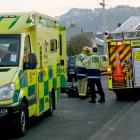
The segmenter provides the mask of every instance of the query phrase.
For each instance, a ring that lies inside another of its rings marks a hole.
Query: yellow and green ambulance
[[[59,26],[58,23],[58,19],[51,17],[35,12],[25,12],[23,13],[4,13],[0,14],[0,122],[6,124],[6,123],[15,124],[17,130],[20,135],[24,135],[26,133],[28,124],[28,119],[33,116],[39,116],[47,111],[51,114],[55,107],[57,102],[60,95],[61,90],[66,88],[67,75],[66,72],[66,42],[65,27]]]

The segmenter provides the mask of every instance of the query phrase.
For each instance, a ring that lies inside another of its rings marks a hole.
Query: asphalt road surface
[[[105,103],[98,103],[94,104],[87,102],[91,99],[89,98],[82,100],[77,97],[69,97],[65,94],[62,94],[56,109],[54,112],[52,117],[41,117],[32,121],[29,129],[27,133],[24,137],[18,138],[17,138],[11,134],[7,135],[7,138],[5,135],[5,139],[24,140],[92,140],[101,129],[106,126],[110,128],[111,130],[111,125],[116,122],[119,117],[123,115],[130,109],[131,109],[136,102],[132,101],[124,101],[120,102],[116,100],[115,94],[107,89],[107,78],[106,76],[102,76],[102,82],[103,88],[105,93],[106,101]],[[97,94],[97,99],[98,101],[99,97]]]

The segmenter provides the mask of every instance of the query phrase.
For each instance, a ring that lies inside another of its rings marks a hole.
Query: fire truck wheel
[[[26,104],[23,102],[22,101],[19,114],[16,127],[17,127],[18,134],[21,136],[25,135],[27,131],[28,125],[28,110]]]
[[[118,92],[114,92],[116,93],[116,97],[118,101],[122,101],[124,97],[123,94],[124,93],[119,92],[121,93]]]

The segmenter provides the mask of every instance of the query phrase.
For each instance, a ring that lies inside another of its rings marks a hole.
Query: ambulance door
[[[39,47],[38,53],[39,51],[39,67],[40,67],[38,71],[38,115],[40,115],[44,112],[50,108],[50,96],[49,91],[51,90],[49,90],[52,85],[52,79],[51,81],[48,77],[48,73],[50,73],[52,74],[52,70],[51,72],[49,72],[48,60],[49,62],[48,57],[48,52],[49,40],[43,38],[44,36],[47,37],[43,34],[39,36],[42,37],[39,40],[39,45],[38,49]]]
[[[134,63],[133,67],[133,71],[134,81],[134,85],[135,87],[140,86],[140,48],[136,47],[138,48],[133,48],[133,65]]]
[[[36,83],[37,79],[36,81],[37,78],[36,69],[29,69],[24,66],[22,67],[24,67],[24,72],[26,79],[26,85],[25,89],[26,95],[28,98],[29,112],[29,116],[30,116],[34,115],[36,107],[36,105],[35,107],[37,100],[36,102],[37,98],[37,93],[36,95],[37,89],[36,85],[37,81]],[[28,35],[26,35],[24,43],[24,63],[23,65],[25,65],[26,63],[27,60],[28,62],[28,55],[32,53],[31,47],[30,36]]]

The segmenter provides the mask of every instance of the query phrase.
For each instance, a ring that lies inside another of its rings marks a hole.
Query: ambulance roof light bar
[[[3,15],[5,16],[0,16],[0,18],[16,18],[18,16],[14,15]]]

